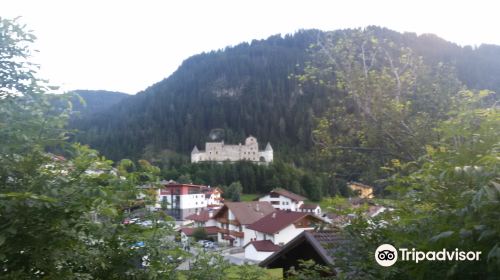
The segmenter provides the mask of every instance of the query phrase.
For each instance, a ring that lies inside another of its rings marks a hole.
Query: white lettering
[[[400,248],[399,251],[401,252],[402,260],[403,261],[409,260],[408,259],[408,255],[407,257],[408,249],[404,248]]]
[[[416,260],[415,260],[417,264],[420,261],[425,260],[425,253],[421,251],[417,251],[416,254]]]
[[[426,253],[426,259],[429,260],[434,261],[435,259],[436,253],[434,251],[430,251]]]
[[[446,260],[446,250],[444,249],[441,251],[437,252],[436,257],[437,260],[442,261]]]

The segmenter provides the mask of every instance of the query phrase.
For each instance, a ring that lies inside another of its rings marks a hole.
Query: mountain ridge
[[[147,151],[171,150],[187,156],[194,145],[202,146],[212,129],[223,129],[225,141],[237,143],[252,133],[261,143],[271,142],[280,157],[301,164],[301,156],[311,150],[314,144],[311,137],[316,117],[328,109],[325,100],[329,91],[315,84],[302,84],[290,76],[299,75],[309,58],[308,47],[327,34],[350,34],[355,28],[334,31],[302,30],[292,35],[275,35],[263,40],[256,40],[220,50],[194,55],[186,59],[173,74],[131,97],[114,104],[105,111],[75,122],[73,126],[83,131],[78,135],[77,140],[91,145],[113,160],[125,157],[137,158],[144,157]],[[431,34],[399,33],[383,27],[367,27],[381,38],[401,42],[409,47],[431,65],[442,63],[453,65],[460,80],[470,88],[500,90],[500,47],[487,45],[476,47],[461,47]]]

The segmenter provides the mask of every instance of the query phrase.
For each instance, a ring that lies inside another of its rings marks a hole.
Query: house
[[[208,186],[189,184],[184,184],[173,181],[162,181],[163,188],[159,189],[158,197],[159,205],[157,207],[163,203],[166,205],[167,213],[168,214],[178,220],[183,220],[188,216],[194,214],[207,207],[208,204],[203,191]]]
[[[260,201],[266,201],[271,203],[274,208],[282,210],[286,210],[297,211],[307,198],[296,194],[287,190],[280,188],[276,188],[271,191],[266,195],[257,199]]]
[[[299,260],[314,260],[316,264],[327,266],[332,268],[329,274],[331,276],[337,274],[333,268],[333,257],[335,253],[336,247],[346,243],[346,240],[340,235],[338,231],[332,230],[328,231],[305,231],[303,232],[285,245],[278,251],[272,254],[264,260],[259,263],[259,266],[267,268],[283,268],[283,275],[292,268],[299,269]]]
[[[217,226],[217,221],[213,218],[214,214],[214,213],[218,211],[212,208],[207,208],[209,209],[203,209],[198,212],[185,217],[185,220],[189,220],[193,221],[195,227],[202,227]]]
[[[222,208],[214,215],[214,218],[217,222],[220,229],[218,236],[218,242],[223,243],[227,243],[233,246],[242,247],[249,242],[253,232],[246,227],[261,219],[272,212],[276,211],[269,202],[253,201],[251,202],[226,202]]]
[[[191,163],[210,161],[221,162],[228,161],[232,162],[245,160],[248,161],[267,164],[273,161],[273,150],[269,142],[267,144],[265,150],[259,150],[258,142],[256,138],[250,135],[242,146],[241,142],[237,145],[227,145],[223,142],[205,142],[205,150],[200,151],[195,145],[191,153]]]
[[[324,222],[321,218],[309,213],[300,212],[284,211],[279,210],[269,214],[253,223],[246,228],[253,231],[253,235],[249,237],[253,240],[268,240],[278,245],[283,245],[287,243],[305,230],[311,230]]]
[[[195,231],[200,228],[204,230],[207,236],[207,239],[213,240],[217,240],[217,236],[219,231],[219,228],[215,226],[210,226],[206,227],[193,227],[195,228],[189,227],[184,227],[180,229],[179,230],[179,231],[181,235],[181,240],[186,242],[188,238],[192,237]]]
[[[261,240],[257,241],[255,240],[250,242],[244,246],[245,252],[245,259],[250,261],[257,262],[257,263],[267,258],[274,253],[280,250],[281,246],[275,245],[271,240]]]
[[[320,216],[321,212],[319,205],[313,204],[308,204],[305,206],[303,208],[304,202],[307,198],[281,188],[277,188],[270,191],[267,195],[263,196],[258,199],[260,201],[266,201],[271,203],[274,208],[282,210],[288,210],[300,212],[307,212],[314,213]]]
[[[302,204],[299,208],[299,210],[297,211],[308,213],[312,213],[319,216],[320,214],[321,216],[321,209],[319,205],[317,204]]]
[[[347,183],[348,188],[352,190],[353,192],[357,193],[360,198],[369,199],[374,198],[373,189],[373,187],[357,182],[351,182]]]
[[[207,188],[202,189],[202,191],[205,195],[205,198],[207,202],[207,207],[217,208],[221,207],[223,204],[224,199],[221,196],[222,192],[223,193],[221,189],[217,187],[213,188],[212,189],[209,185]]]

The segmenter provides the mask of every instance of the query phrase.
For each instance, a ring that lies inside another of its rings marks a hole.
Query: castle
[[[191,162],[193,163],[207,161],[212,161],[219,162],[230,161],[232,162],[245,160],[258,163],[268,163],[273,161],[273,150],[269,142],[267,144],[265,150],[259,151],[258,143],[256,138],[250,135],[245,141],[244,145],[240,144],[236,145],[225,145],[224,142],[205,142],[205,151],[199,151],[196,145],[193,149],[191,155]]]

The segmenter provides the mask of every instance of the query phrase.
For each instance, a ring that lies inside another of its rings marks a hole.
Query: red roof
[[[248,228],[257,231],[270,234],[273,234],[302,219],[309,216],[320,221],[320,219],[309,213],[303,212],[279,211],[270,214],[248,226]]]
[[[276,193],[280,195],[284,196],[291,199],[295,201],[302,201],[306,200],[306,198],[302,196],[296,194],[287,190],[280,188],[275,188],[277,189],[273,189],[270,193]]]
[[[198,222],[204,222],[208,221],[210,217],[209,216],[209,211],[208,211],[204,209],[197,214],[196,213],[185,217],[186,220],[192,220]]]
[[[214,235],[218,233],[219,232],[219,228],[215,226],[211,226],[207,227],[203,227],[207,235]],[[194,232],[197,228],[181,228],[180,231],[184,233],[184,234],[188,236],[192,236]]]
[[[268,240],[262,240],[258,241],[252,241],[250,242],[246,245],[243,247],[245,248],[250,245],[253,245],[254,247],[257,251],[266,252],[275,252],[280,250],[282,248],[279,246],[274,244],[272,241]]]
[[[235,217],[239,223],[244,225],[251,224],[258,220],[275,211],[274,207],[268,202],[254,201],[250,202],[226,202],[222,208],[212,217],[216,218],[224,214],[226,211],[231,210]]]

